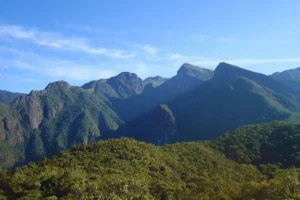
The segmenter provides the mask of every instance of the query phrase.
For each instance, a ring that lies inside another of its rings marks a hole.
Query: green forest
[[[184,199],[206,200],[253,199],[261,200],[266,199],[300,199],[300,186],[299,182],[300,172],[298,168],[300,136],[300,125],[283,122],[270,122],[272,123],[246,126],[228,133],[213,141],[173,143],[161,147],[127,138],[111,139],[90,144],[83,144],[75,146],[69,150],[63,151],[51,158],[44,158],[40,161],[10,170],[4,170],[0,172],[0,199],[100,199],[107,200],[130,199],[134,200],[147,199],[167,200]]]

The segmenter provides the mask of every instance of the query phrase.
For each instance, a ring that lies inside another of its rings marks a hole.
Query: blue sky
[[[298,10],[300,6],[300,1],[294,0],[287,1],[271,0],[228,1],[216,0],[128,0],[124,1],[108,0],[57,0],[47,1],[32,0],[22,1],[12,0],[0,2],[0,89],[18,92],[43,89],[50,81],[65,80],[73,85],[81,85],[91,80],[95,80],[112,76],[124,71],[136,72],[141,78],[157,75],[168,77],[175,75],[179,67],[185,62],[212,69],[221,61],[225,61],[247,69],[267,74],[300,66],[300,56],[299,52],[300,40],[300,14]]]

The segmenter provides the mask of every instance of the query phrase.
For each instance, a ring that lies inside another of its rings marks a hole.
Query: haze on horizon
[[[87,3],[79,0],[73,1],[60,1],[42,2],[35,0],[30,0],[25,2],[15,1],[7,1],[0,6],[0,89],[16,92],[27,92],[44,88],[49,82],[64,80],[73,85],[81,85],[92,80],[111,77],[125,71],[134,72],[143,78],[159,75],[165,77],[173,76],[182,64],[186,62],[213,70],[221,60],[253,71],[269,74],[300,66],[300,56],[298,52],[300,27],[299,11],[300,2],[295,0],[286,2],[266,0],[262,2],[257,0],[245,2],[235,1],[198,1],[194,0],[180,1],[167,0],[162,2],[157,0],[149,1],[100,1],[92,0]]]

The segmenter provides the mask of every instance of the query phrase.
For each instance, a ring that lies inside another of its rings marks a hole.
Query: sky
[[[124,71],[133,72],[142,78],[159,75],[165,77],[173,77],[183,63],[189,63],[214,70],[219,62],[224,61],[253,71],[269,74],[300,66],[300,14],[298,10],[300,6],[300,1],[296,0],[283,1],[279,0],[226,0],[117,0],[53,0],[49,1],[31,0],[22,1],[12,0],[2,0],[0,4],[0,89],[27,93],[33,90],[40,90],[45,88],[49,82],[64,80],[73,85],[82,85],[90,81],[114,76]]]

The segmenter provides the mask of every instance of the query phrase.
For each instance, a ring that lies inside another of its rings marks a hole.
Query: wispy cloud
[[[144,52],[145,50],[145,52],[153,55],[157,54],[157,52],[158,50],[152,46],[150,45],[145,45],[141,47]]]
[[[27,40],[37,45],[44,46],[51,48],[72,51],[78,51],[83,52],[88,54],[92,54],[103,55],[114,58],[125,58],[134,57],[135,55],[134,53],[116,49],[110,49],[91,45],[89,40],[85,38],[75,37],[67,37],[62,35],[58,33],[50,32],[46,32],[40,31],[36,29],[31,29],[25,28],[21,26],[11,25],[0,25],[0,39],[4,37],[9,37],[17,39]]]
[[[258,59],[252,58],[254,59],[231,59],[215,60],[205,59],[199,60],[195,60],[192,62],[199,65],[208,66],[216,66],[218,63],[223,62],[227,62],[231,64],[243,66],[246,65],[267,64],[274,63],[291,63],[300,62],[300,57],[298,58],[284,58],[266,59]]]
[[[98,68],[94,66],[88,65],[80,65],[69,61],[57,60],[45,60],[41,63],[29,63],[22,61],[14,61],[11,65],[12,67],[16,67],[20,69],[33,71],[43,76],[51,77],[56,79],[59,78],[76,81],[86,81],[98,79],[103,78],[108,78],[116,74],[116,72],[112,70],[104,70],[99,67]],[[39,64],[43,66],[42,67],[37,65]]]
[[[210,59],[200,56],[191,56],[179,54],[175,53],[176,54],[171,54],[168,56],[168,60],[176,64],[180,62],[187,62],[201,66],[207,66],[212,67],[216,66],[221,62],[227,62],[231,64],[242,66],[249,65],[265,64],[278,63],[293,63],[300,62],[300,57],[288,58],[270,58],[266,59],[260,58],[255,58],[235,59]]]
[[[168,60],[174,61],[175,60],[179,60],[186,59],[189,57],[179,54],[171,54],[169,55],[168,56]]]
[[[43,77],[48,77],[54,79],[63,79],[77,81],[89,81],[91,80],[110,77],[118,73],[118,72],[108,69],[104,69],[104,65],[100,63],[78,63],[74,61],[60,59],[48,57],[44,57],[31,52],[25,52],[11,48],[0,46],[0,52],[4,51],[9,52],[14,55],[14,59],[6,58],[0,58],[0,66],[5,66],[9,69],[15,69],[21,72],[26,72],[26,74],[34,74],[36,80]],[[33,79],[31,77],[26,81],[30,83],[29,79]],[[1,67],[0,68],[1,73]]]

